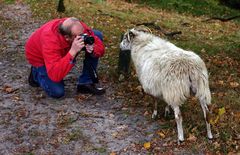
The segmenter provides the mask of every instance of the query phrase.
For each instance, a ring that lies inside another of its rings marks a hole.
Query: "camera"
[[[92,45],[93,44],[95,40],[94,41],[94,37],[88,35],[88,34],[85,33],[80,35],[83,40],[85,45],[88,44],[88,45]]]

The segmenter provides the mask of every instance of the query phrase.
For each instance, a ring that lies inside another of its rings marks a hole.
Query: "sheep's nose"
[[[124,46],[122,41],[120,44],[120,49],[124,49]]]

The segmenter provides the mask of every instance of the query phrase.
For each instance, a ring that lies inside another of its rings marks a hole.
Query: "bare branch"
[[[219,20],[223,22],[225,22],[238,18],[240,18],[240,15],[235,15],[237,16],[228,17],[228,18],[214,17],[204,20],[202,21],[205,22],[213,20]]]
[[[158,30],[164,34],[165,36],[172,37],[175,35],[179,34],[183,34],[182,33],[181,31],[168,32],[163,29],[159,26],[154,23],[156,22],[151,22],[147,23],[135,24],[138,26],[142,25],[150,27],[152,27],[157,30]]]

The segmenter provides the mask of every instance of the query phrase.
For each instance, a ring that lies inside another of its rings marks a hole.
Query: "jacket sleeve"
[[[88,34],[89,35],[93,36],[95,41],[94,44],[94,49],[93,53],[95,57],[102,57],[104,55],[105,51],[105,47],[103,43],[100,39],[100,38],[97,37],[94,33],[85,23],[81,22],[81,23],[83,26],[85,30]]]
[[[105,52],[105,48],[102,41],[96,36],[93,34],[95,40],[94,47],[94,52],[93,53],[95,57],[102,57],[103,56]]]
[[[55,82],[60,82],[68,73],[72,68],[75,65],[71,63],[73,59],[69,52],[64,56],[62,56],[62,52],[63,54],[64,52],[59,43],[55,40],[47,39],[50,37],[43,37],[42,48],[42,52],[45,64],[47,71],[47,73],[50,79]]]

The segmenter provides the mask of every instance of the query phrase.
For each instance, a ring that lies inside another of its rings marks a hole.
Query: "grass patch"
[[[101,154],[103,154],[107,152],[107,149],[103,147],[98,147],[100,148],[94,148],[93,150]]]
[[[78,139],[86,139],[86,137],[84,137],[84,135],[80,129],[81,128],[76,128],[78,129],[73,129],[72,131],[68,133],[66,138],[68,139],[68,142],[80,140]]]
[[[36,155],[34,153],[30,152],[31,153],[27,153],[24,155]]]
[[[155,8],[159,8],[173,11],[175,12],[176,11],[180,13],[186,13],[198,16],[206,15],[212,17],[227,17],[232,16],[239,15],[239,10],[232,9],[219,3],[219,1],[217,0],[204,0],[200,1],[196,0],[170,0],[166,1],[162,0],[147,0],[149,1],[144,0],[140,0],[137,2],[140,2],[142,4],[148,5]],[[239,18],[238,21],[240,21]]]
[[[16,1],[14,0],[5,0],[3,1],[7,4],[12,4]]]

